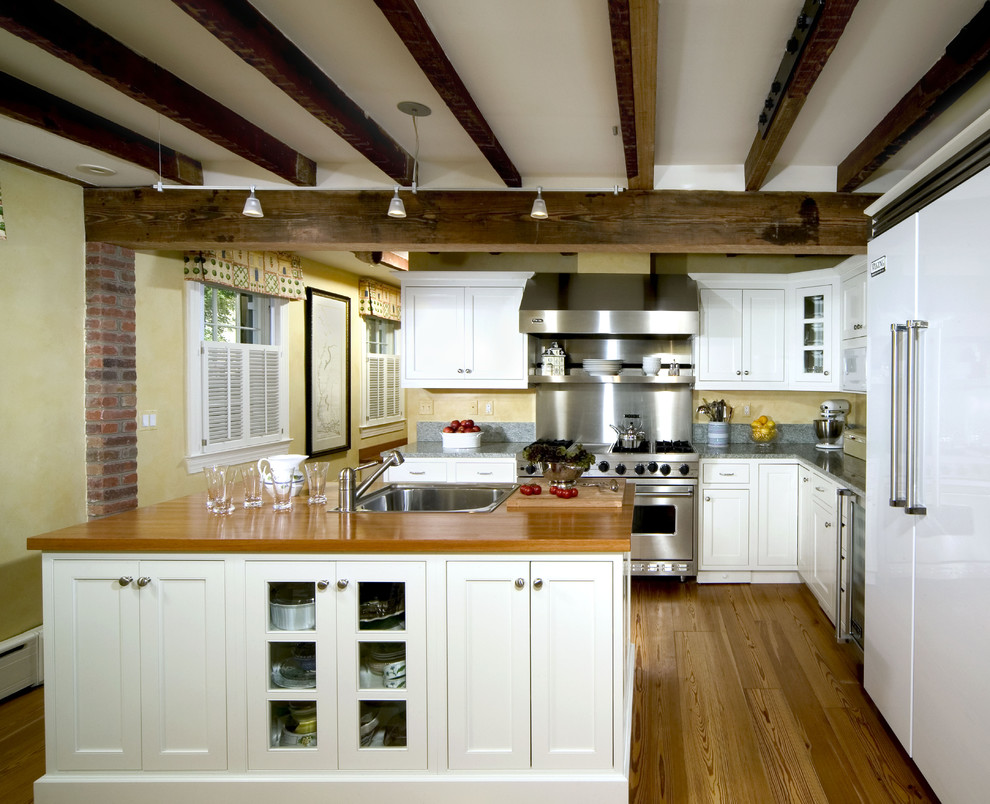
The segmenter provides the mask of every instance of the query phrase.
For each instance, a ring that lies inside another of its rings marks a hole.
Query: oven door
[[[631,539],[631,574],[636,575],[696,575],[695,502],[697,479],[670,479],[662,481],[636,481]]]

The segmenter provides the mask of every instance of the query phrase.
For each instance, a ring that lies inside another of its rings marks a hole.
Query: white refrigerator
[[[865,643],[864,684],[875,704],[943,802],[985,802],[990,796],[990,169],[986,169],[869,243],[867,453]]]

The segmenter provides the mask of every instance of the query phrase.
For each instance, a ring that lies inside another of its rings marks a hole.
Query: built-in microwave
[[[842,342],[841,359],[841,389],[845,391],[865,393],[867,389],[867,338],[846,339]]]

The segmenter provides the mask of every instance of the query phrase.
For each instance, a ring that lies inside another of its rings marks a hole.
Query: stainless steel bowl
[[[844,422],[837,419],[815,419],[814,424],[816,437],[829,443],[833,442],[841,436],[844,429]]]

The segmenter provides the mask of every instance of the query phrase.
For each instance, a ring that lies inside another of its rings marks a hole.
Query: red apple
[[[450,427],[455,431],[460,427],[462,423],[458,420],[452,420],[450,423]]]
[[[442,432],[447,433],[451,433],[455,432],[454,428],[453,428],[449,426],[446,426],[442,428]]]
[[[466,419],[461,422],[461,424],[467,427],[473,427],[474,425],[474,421],[470,419]]]

